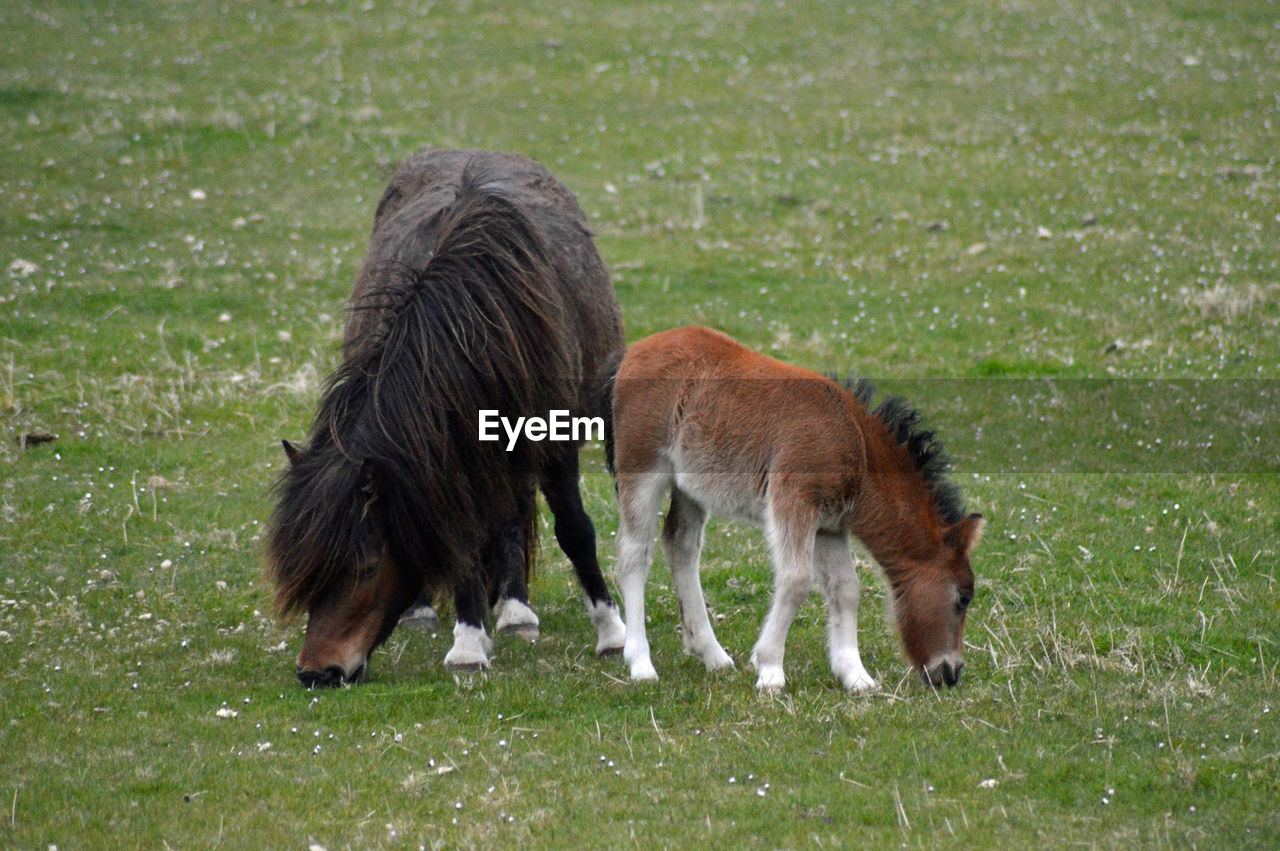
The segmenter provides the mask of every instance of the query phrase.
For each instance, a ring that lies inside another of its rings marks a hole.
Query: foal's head
[[[980,514],[971,514],[945,529],[934,556],[900,572],[893,588],[895,614],[907,656],[926,682],[933,687],[957,685],[963,669],[963,633],[967,609],[974,596],[974,576],[970,563],[970,554],[980,539],[984,522]]]
[[[297,677],[305,688],[335,686],[359,681],[365,674],[370,653],[390,635],[400,616],[420,591],[409,571],[398,570],[382,531],[385,520],[368,465],[357,465],[339,456],[332,446],[313,451],[299,450],[285,443],[290,465],[279,485],[281,499],[275,514],[269,542],[269,568],[276,583],[277,607],[283,612],[306,610],[308,617],[305,638],[297,663]]]

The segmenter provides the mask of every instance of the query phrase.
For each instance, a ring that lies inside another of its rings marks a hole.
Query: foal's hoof
[[[837,658],[833,663],[833,669],[838,679],[847,692],[854,694],[868,693],[878,688],[877,682],[866,670],[861,663],[860,659],[853,661]]]
[[[642,661],[631,665],[629,674],[632,682],[657,682],[659,677],[651,662],[646,661]]]
[[[785,677],[781,669],[767,666],[759,669],[756,688],[759,693],[772,695],[782,692],[785,686]]]
[[[733,660],[718,644],[712,647],[695,650],[686,648],[686,653],[702,661],[705,667],[709,672],[730,671],[736,667]]]
[[[868,694],[878,689],[878,685],[877,681],[868,676],[863,677],[865,678],[846,681],[842,680],[842,684],[847,692],[851,694]]]
[[[602,647],[598,646],[596,650],[597,655],[601,657],[610,657],[622,655],[623,647],[620,645],[618,646],[606,646]]]

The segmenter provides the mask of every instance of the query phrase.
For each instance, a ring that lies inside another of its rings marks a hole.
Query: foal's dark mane
[[[868,379],[842,379],[831,373],[830,378],[843,388],[869,412],[886,426],[891,437],[906,450],[912,462],[932,494],[940,516],[947,525],[958,523],[966,517],[966,511],[960,488],[946,477],[953,464],[932,429],[926,428],[923,415],[900,396],[892,394],[886,396],[873,411],[871,402],[876,393],[875,385]]]
[[[469,167],[461,178],[456,200],[408,238],[435,238],[431,257],[417,267],[385,263],[368,271],[377,282],[351,309],[368,312],[378,320],[328,379],[309,438],[309,444],[279,478],[268,546],[280,611],[307,609],[333,584],[379,555],[368,551],[380,540],[396,563],[432,588],[448,588],[471,569],[494,518],[512,517],[541,460],[539,443],[523,442],[510,454],[502,444],[478,442],[477,410],[497,409],[509,417],[541,413],[556,407],[555,378],[566,375],[562,307],[555,292],[547,247],[522,208]]]

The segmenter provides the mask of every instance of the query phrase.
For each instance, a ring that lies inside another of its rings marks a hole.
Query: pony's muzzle
[[[296,674],[297,678],[303,687],[308,689],[317,688],[332,688],[357,682],[362,678],[365,668],[362,664],[349,674],[341,667],[337,665],[330,665],[321,670],[313,670],[298,668]]]
[[[927,684],[934,688],[941,688],[944,684],[948,687],[954,687],[959,682],[964,666],[963,660],[943,660],[930,667],[921,668],[921,676]]]

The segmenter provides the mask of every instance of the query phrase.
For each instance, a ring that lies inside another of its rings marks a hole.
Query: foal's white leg
[[[717,640],[709,620],[699,578],[699,560],[707,514],[700,505],[677,488],[672,491],[671,505],[663,526],[662,545],[671,573],[681,612],[683,645],[685,652],[701,660],[709,670],[731,669],[735,665]]]
[[[877,684],[866,670],[860,657],[857,636],[857,619],[860,590],[860,583],[856,566],[851,556],[848,539],[843,536],[818,534],[815,539],[814,552],[814,564],[823,586],[829,609],[828,629],[831,667],[843,686],[850,691],[859,692],[873,689]]]
[[[625,634],[623,656],[629,667],[631,679],[637,681],[656,681],[658,677],[651,660],[644,615],[645,589],[653,554],[653,534],[661,501],[669,486],[669,478],[658,473],[640,474],[620,474],[618,478],[620,521],[617,542],[617,560],[618,580],[625,616]]]
[[[751,661],[758,674],[756,688],[762,691],[779,691],[786,685],[783,664],[786,636],[797,612],[808,595],[812,585],[814,536],[812,531],[789,528],[771,514],[766,519],[766,534],[769,542],[775,574],[775,588],[771,607],[751,656]]]

